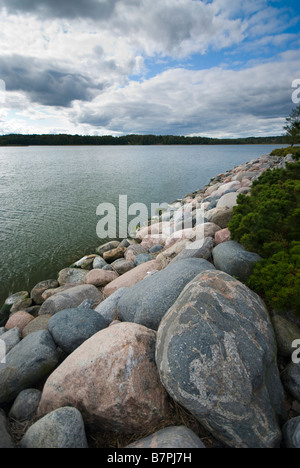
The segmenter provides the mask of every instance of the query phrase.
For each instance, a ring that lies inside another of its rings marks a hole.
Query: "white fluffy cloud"
[[[296,51],[291,51],[292,57],[278,53],[292,45],[294,49],[299,49],[299,33],[286,30],[297,23],[298,19],[282,2],[261,0],[212,0],[160,0],[66,0],[0,0],[1,18],[0,80],[5,80],[7,100],[2,106],[0,133],[6,133],[9,128],[24,132],[37,131],[84,133],[165,133],[227,135],[257,134],[261,128],[267,134],[279,132],[285,112],[289,112],[291,106],[290,91],[291,82],[300,76],[299,57]],[[262,54],[273,47],[279,48],[273,56]]]
[[[222,136],[243,136],[257,134],[258,128],[262,128],[265,134],[277,134],[283,123],[282,112],[289,114],[292,89],[291,84],[294,76],[300,76],[300,52],[281,56],[280,60],[262,65],[257,65],[238,71],[215,68],[197,71],[181,69],[172,69],[143,82],[130,82],[127,87],[111,89],[103,96],[97,98],[91,103],[84,103],[73,116],[79,122],[109,129],[118,129],[123,132],[144,132],[165,133],[194,134]]]

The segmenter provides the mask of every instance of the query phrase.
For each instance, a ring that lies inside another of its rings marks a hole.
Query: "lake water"
[[[58,272],[83,256],[94,252],[95,248],[104,242],[97,237],[96,227],[100,217],[95,214],[99,203],[108,202],[118,205],[119,195],[128,195],[128,204],[137,202],[144,203],[149,207],[151,203],[171,202],[208,184],[211,178],[236,166],[268,153],[279,145],[249,145],[245,146],[140,146],[126,147],[122,146],[72,147],[26,147],[0,148],[0,307],[9,294],[22,290],[30,290],[34,285],[43,280],[57,277]]]

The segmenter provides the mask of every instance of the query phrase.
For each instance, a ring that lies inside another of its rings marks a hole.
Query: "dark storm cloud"
[[[89,77],[56,69],[52,65],[46,61],[37,60],[33,58],[26,58],[14,55],[9,57],[0,57],[0,77],[6,84],[7,91],[24,91],[32,102],[36,102],[43,105],[69,107],[74,100],[90,101],[94,95],[93,90],[98,92],[105,87],[101,84],[97,85],[92,82]]]
[[[0,0],[0,7],[6,8],[9,13],[29,13],[46,18],[50,17],[55,18],[74,18],[78,17],[85,18],[106,19],[111,16],[119,0]]]

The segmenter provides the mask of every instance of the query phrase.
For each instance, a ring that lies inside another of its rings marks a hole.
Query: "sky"
[[[17,133],[29,134],[60,133],[91,135],[155,134],[194,135],[223,138],[282,135],[285,119],[300,100],[300,0],[108,0],[0,0],[0,134]]]

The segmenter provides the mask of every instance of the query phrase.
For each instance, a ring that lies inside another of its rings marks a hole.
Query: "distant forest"
[[[227,145],[262,144],[289,144],[289,139],[285,136],[263,137],[253,137],[233,139],[222,139],[202,137],[194,137],[167,135],[137,135],[133,134],[129,135],[116,137],[112,136],[87,136],[62,134],[54,135],[33,135],[9,134],[0,136],[0,146],[43,146],[47,145],[52,146],[63,146],[68,145],[72,146],[85,145],[174,145]]]

